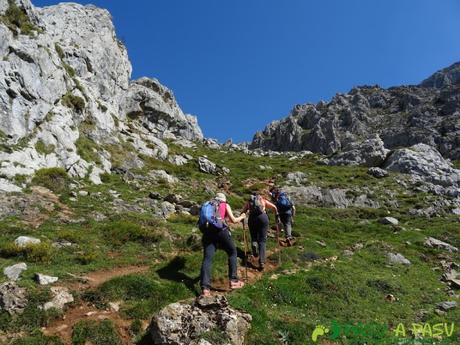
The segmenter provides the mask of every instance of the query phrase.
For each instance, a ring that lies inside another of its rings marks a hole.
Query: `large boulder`
[[[218,330],[222,335],[228,339],[229,343],[236,345],[242,345],[250,325],[252,318],[249,314],[245,314],[230,307],[227,300],[224,296],[213,296],[211,297],[202,297],[191,303],[174,303],[167,306],[158,313],[153,319],[150,326],[151,333],[154,344],[182,345],[197,344],[203,344],[201,338],[206,332]]]
[[[384,166],[388,170],[415,175],[428,182],[448,187],[451,186],[460,187],[460,170],[454,169],[449,161],[445,160],[439,152],[434,147],[421,143],[410,147],[396,150],[389,157]]]
[[[341,152],[330,158],[328,165],[357,165],[371,167],[380,166],[385,160],[390,151],[384,147],[384,143],[378,135],[377,135],[362,142],[353,142],[344,148],[343,148]]]
[[[4,275],[10,280],[15,281],[19,279],[23,271],[27,270],[27,268],[28,268],[26,263],[20,263],[5,267],[3,271]]]

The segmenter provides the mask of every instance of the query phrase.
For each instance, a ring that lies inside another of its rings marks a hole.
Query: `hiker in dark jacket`
[[[202,242],[203,246],[203,262],[201,268],[201,276],[200,280],[202,291],[202,296],[210,296],[212,259],[215,253],[218,248],[224,250],[228,256],[229,278],[230,282],[229,283],[231,289],[236,289],[244,287],[244,282],[239,280],[237,274],[237,250],[231,236],[230,229],[225,220],[235,223],[241,222],[246,216],[243,212],[238,218],[233,215],[230,205],[226,202],[226,196],[222,193],[217,193],[214,200],[218,202],[218,210],[221,218],[224,222],[224,227],[221,229],[217,229],[210,225],[202,230],[203,232]]]
[[[273,203],[276,205],[279,213],[279,220],[285,232],[286,241],[289,246],[291,246],[293,242],[292,231],[293,218],[294,218],[296,210],[294,205],[285,192],[282,192],[279,188],[275,187],[270,190]]]
[[[259,270],[262,271],[264,270],[266,255],[266,244],[269,226],[269,219],[266,212],[267,208],[272,209],[278,217],[277,207],[272,203],[256,193],[252,193],[250,199],[243,208],[242,213],[249,211],[248,225],[251,237],[251,241],[252,255],[259,258]]]

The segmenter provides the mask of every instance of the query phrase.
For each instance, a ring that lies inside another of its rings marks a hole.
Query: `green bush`
[[[11,345],[63,345],[63,344],[59,337],[55,336],[46,336],[41,333],[18,339],[12,342]]]
[[[32,35],[34,31],[40,31],[37,27],[33,25],[29,18],[23,9],[19,8],[14,0],[8,0],[9,8],[5,11],[4,15],[0,16],[0,21],[2,22],[16,35],[19,33],[27,35]]]
[[[160,240],[160,236],[156,233],[137,224],[132,222],[123,220],[119,220],[105,225],[102,230],[105,238],[112,244],[118,246],[130,241],[132,242],[151,243],[157,242]]]
[[[57,193],[63,192],[68,188],[69,178],[66,172],[63,168],[59,168],[46,168],[38,170],[35,174],[32,180],[33,184],[42,186],[47,188]]]
[[[74,95],[70,92],[68,92],[62,97],[61,101],[63,105],[74,110],[78,112],[82,112],[83,111],[85,107],[85,103],[84,99],[78,96]]]
[[[55,146],[53,145],[46,145],[42,140],[38,140],[36,144],[35,143],[35,148],[39,154],[40,153],[46,155],[53,153],[55,150]]]
[[[108,320],[104,320],[98,323],[94,321],[88,320],[83,320],[85,321],[80,321],[74,326],[72,336],[72,341],[73,345],[84,345],[90,343],[94,345],[120,345],[122,344],[118,336],[112,321]]]
[[[53,256],[54,251],[52,247],[47,243],[30,244],[22,247],[17,246],[15,243],[5,243],[0,248],[0,256],[5,258],[18,257],[24,258],[26,261],[30,262],[49,263]]]
[[[98,148],[95,142],[87,137],[83,135],[80,135],[76,142],[77,152],[78,155],[83,159],[88,162],[91,162],[100,163],[100,159],[98,154],[97,151]]]

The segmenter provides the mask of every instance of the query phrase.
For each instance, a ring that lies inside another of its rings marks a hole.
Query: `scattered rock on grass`
[[[45,303],[43,307],[44,310],[55,309],[59,310],[63,310],[64,306],[69,303],[72,303],[74,300],[73,296],[69,292],[67,288],[63,287],[53,287],[50,289],[53,296],[53,299],[50,301]]]
[[[437,308],[443,310],[443,311],[447,311],[451,309],[456,308],[458,305],[458,303],[454,301],[446,301],[437,304]]]
[[[5,276],[9,277],[7,278],[13,281],[17,281],[23,271],[27,270],[27,264],[25,263],[17,263],[19,264],[12,265],[4,268],[3,272]]]
[[[26,289],[20,287],[14,282],[7,282],[0,285],[0,310],[5,310],[11,315],[18,313],[22,313],[24,309],[27,305],[28,301],[26,297]]]
[[[398,264],[409,265],[412,263],[401,254],[399,253],[388,253],[387,255],[389,262],[393,264]]]
[[[390,217],[385,217],[381,219],[380,218],[380,223],[386,225],[398,225],[399,223],[399,222],[396,218]]]
[[[372,176],[378,178],[383,178],[389,176],[389,174],[386,170],[376,167],[372,167],[368,169],[367,173]]]
[[[21,248],[29,245],[38,244],[42,241],[41,240],[33,237],[25,236],[19,236],[19,237],[15,239],[14,243],[19,247]]]
[[[51,284],[57,282],[59,278],[57,277],[50,276],[39,273],[36,273],[35,275],[35,279],[39,285],[46,285]]]
[[[424,242],[425,246],[432,248],[444,249],[450,252],[458,252],[458,248],[451,245],[447,243],[440,240],[436,239],[432,237],[428,237]]]

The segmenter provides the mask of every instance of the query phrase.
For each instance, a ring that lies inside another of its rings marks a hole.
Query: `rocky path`
[[[47,335],[55,335],[59,336],[65,345],[71,345],[73,326],[78,322],[84,320],[90,320],[99,321],[108,319],[113,322],[123,343],[128,345],[132,343],[132,337],[129,330],[131,321],[121,318],[118,310],[119,304],[113,304],[106,310],[98,309],[88,303],[84,302],[67,309],[67,310],[62,318],[53,322],[41,330]],[[81,277],[73,276],[75,279],[65,286],[74,291],[94,290],[104,283],[114,278],[131,274],[147,272],[151,266],[143,265],[141,266],[131,266],[121,267],[110,270],[95,271]],[[278,267],[278,252],[284,247],[280,246],[271,250],[267,251],[267,259],[264,271],[258,271],[256,260],[248,261],[247,272],[244,265],[240,265],[238,269],[238,276],[248,284],[254,284],[266,274],[274,272]],[[213,281],[212,295],[225,295],[232,292],[228,284],[228,279],[221,278]],[[279,274],[272,274],[270,279],[277,279]],[[323,260],[319,262],[328,262],[334,259],[330,258]],[[146,329],[150,320],[143,322]],[[282,274],[294,274],[295,272],[288,271]]]
[[[119,315],[117,305],[113,305],[109,310],[101,310],[87,303],[81,303],[66,310],[62,318],[51,323],[49,326],[42,329],[45,335],[54,335],[59,336],[65,345],[72,345],[72,334],[73,326],[78,322],[84,320],[92,320],[97,321],[109,319],[114,323],[122,340],[123,344],[131,344],[131,336],[129,332],[130,321],[124,319]],[[144,265],[140,266],[128,266],[115,268],[111,270],[104,270],[91,272],[84,276],[80,277],[73,276],[77,282],[72,282],[66,285],[70,290],[77,291],[91,290],[95,289],[104,283],[114,278],[137,273],[143,273],[148,271],[151,266]]]

